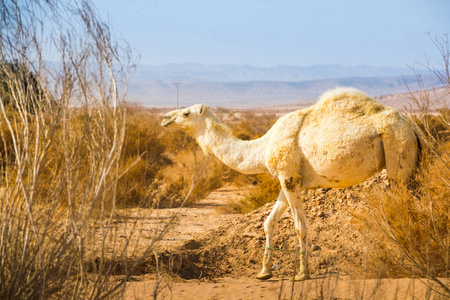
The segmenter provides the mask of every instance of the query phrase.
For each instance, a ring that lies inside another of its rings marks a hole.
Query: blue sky
[[[141,56],[140,63],[155,65],[171,63],[197,62],[207,64],[245,64],[263,67],[269,67],[283,64],[301,66],[332,64],[339,64],[351,66],[363,64],[378,66],[404,66],[413,64],[414,60],[424,62],[426,56],[437,60],[438,56],[434,47],[427,34],[435,35],[450,34],[450,0],[374,0],[370,1],[340,0],[330,1],[310,0],[185,0],[93,0],[103,18],[109,22],[117,38],[126,40]]]

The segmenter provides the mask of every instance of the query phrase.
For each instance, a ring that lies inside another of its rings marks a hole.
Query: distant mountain
[[[205,65],[193,63],[187,64],[172,64],[157,66],[140,65],[130,81],[129,90],[129,98],[146,106],[165,107],[174,106],[176,101],[176,88],[172,82],[181,82],[179,89],[180,106],[189,106],[196,103],[204,103],[214,106],[241,107],[259,107],[268,105],[297,103],[301,104],[313,102],[326,90],[339,86],[351,86],[362,90],[372,96],[407,92],[406,83],[412,90],[417,89],[416,77],[411,69],[405,68],[376,67],[366,66],[349,67],[337,65],[302,67],[288,66],[280,66],[269,68],[263,68],[248,66],[224,65]]]
[[[269,67],[265,68],[246,65],[207,65],[195,63],[187,63],[185,64],[166,64],[157,66],[139,65],[136,71],[136,77],[141,79],[163,81],[208,82],[234,82],[257,81],[304,81],[350,77],[384,77],[414,75],[413,69],[408,68],[380,67],[376,67],[364,65],[354,66],[328,65],[319,65],[303,67],[282,65],[274,67]]]

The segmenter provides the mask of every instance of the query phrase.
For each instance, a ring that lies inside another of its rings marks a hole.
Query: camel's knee
[[[268,234],[272,233],[276,224],[284,211],[286,210],[287,206],[286,198],[284,196],[283,192],[280,192],[280,194],[274,207],[272,211],[265,221],[264,224],[264,230],[266,234]]]
[[[277,212],[273,214],[268,215],[270,216],[265,220],[263,225],[265,233],[271,235],[273,232],[278,221],[279,217],[279,212]]]
[[[308,228],[306,222],[300,222],[300,224],[299,225],[295,225],[295,230],[298,237],[303,240],[306,239],[307,235]]]
[[[264,225],[264,231],[266,234],[270,234],[274,232],[273,231],[275,226],[275,221],[273,217],[274,216],[270,216],[265,220]]]

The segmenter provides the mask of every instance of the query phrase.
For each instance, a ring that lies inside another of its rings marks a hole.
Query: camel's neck
[[[267,141],[267,136],[251,141],[244,141],[237,138],[233,135],[228,127],[219,121],[209,117],[206,121],[206,126],[204,130],[196,134],[197,141],[205,153],[212,153],[228,166],[237,171],[246,174],[256,174],[266,172],[265,157],[265,153]]]

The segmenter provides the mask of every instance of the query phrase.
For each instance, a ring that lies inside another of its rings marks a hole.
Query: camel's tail
[[[417,144],[417,156],[415,168],[409,179],[407,184],[408,188],[409,189],[414,191],[418,189],[420,185],[419,177],[419,173],[421,168],[422,163],[424,159],[423,154],[424,156],[423,146],[423,142],[422,142],[420,137],[417,132],[416,130],[415,133]]]
[[[419,168],[421,163],[423,160],[423,152],[422,143],[421,139],[417,133],[416,131],[415,135],[417,140],[418,149],[417,158],[416,166],[416,170],[417,172]]]

